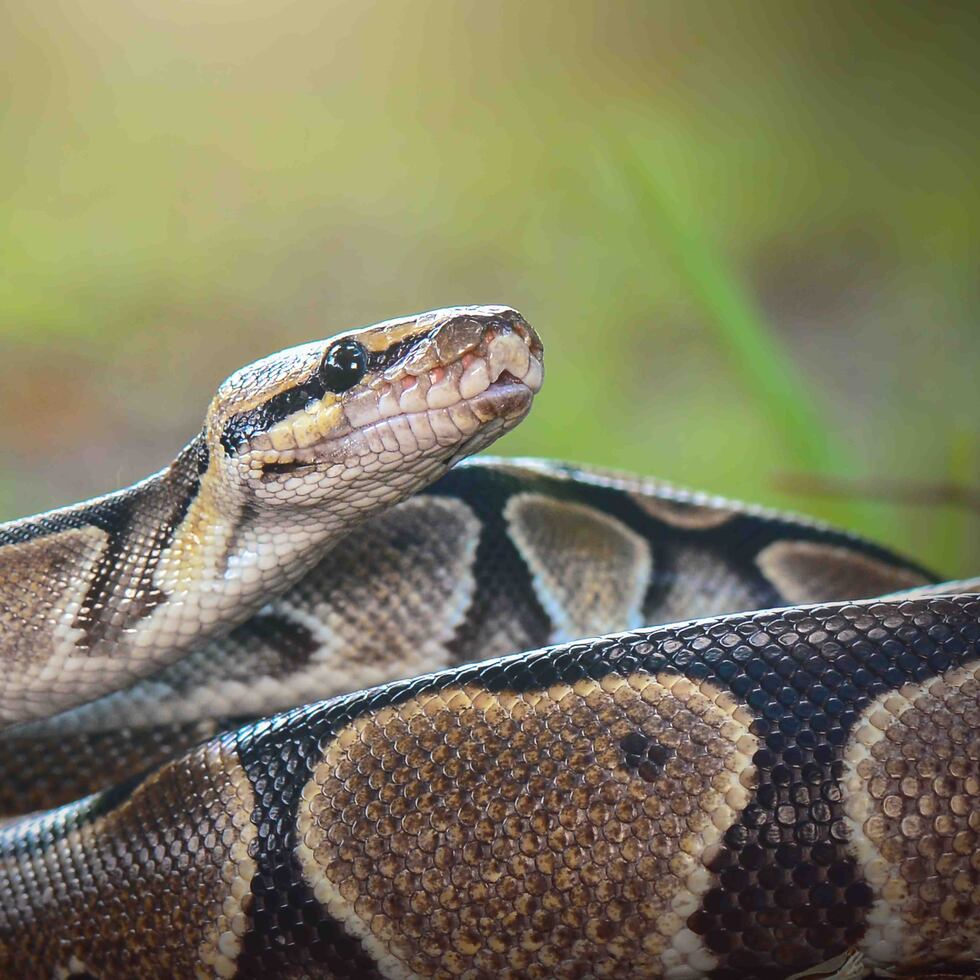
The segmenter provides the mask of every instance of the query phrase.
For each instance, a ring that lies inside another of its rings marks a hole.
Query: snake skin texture
[[[871,543],[798,518],[750,508],[628,476],[532,459],[511,461],[482,458],[462,463],[432,486],[354,532],[291,589],[248,622],[145,681],[73,711],[0,734],[0,815],[46,809],[127,779],[237,724],[316,700],[408,676],[591,635],[742,610],[874,596],[934,580],[928,572]]]
[[[144,778],[46,814],[21,819],[0,831],[0,975],[13,977],[172,978],[537,978],[646,977],[781,980],[823,965],[854,954],[864,966],[850,975],[972,973],[980,954],[980,595],[841,603],[756,612],[605,637],[446,670],[302,708],[204,743]]]
[[[496,306],[455,308],[393,320],[281,352],[239,370],[217,389],[200,432],[167,469],[129,488],[98,499],[0,526],[0,728],[46,716],[127,686],[247,619],[272,597],[286,590],[353,528],[432,482],[461,458],[484,447],[524,418],[542,381],[542,344],[517,311]]]
[[[886,550],[823,526],[613,474],[535,460],[481,462],[446,471],[521,421],[542,381],[542,345],[522,316],[507,307],[461,307],[401,318],[279,353],[239,371],[220,387],[199,434],[166,470],[118,494],[0,526],[0,903],[0,978],[78,980],[193,978],[549,980],[608,978],[819,980],[976,974],[980,955],[980,582],[946,583]]]

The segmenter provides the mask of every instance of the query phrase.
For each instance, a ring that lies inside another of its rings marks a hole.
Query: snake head
[[[226,484],[237,484],[253,497],[253,504],[312,506],[342,502],[357,510],[374,510],[415,491],[462,457],[483,448],[524,419],[542,382],[542,344],[533,330],[518,312],[505,306],[470,306],[444,309],[388,321],[282,351],[237,371],[220,387],[209,411],[206,432],[210,457]]]

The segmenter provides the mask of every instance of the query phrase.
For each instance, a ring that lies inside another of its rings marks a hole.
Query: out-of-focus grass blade
[[[774,428],[781,433],[788,458],[799,468],[816,472],[855,472],[847,449],[825,424],[810,389],[793,358],[787,352],[755,302],[700,227],[696,213],[683,205],[683,196],[673,193],[664,175],[658,174],[632,142],[621,139],[608,140],[600,164],[609,179],[618,184],[637,223],[641,223],[653,246],[670,255],[688,284],[690,296],[700,304],[712,329],[731,356],[738,373],[769,415]],[[828,518],[850,525],[871,536],[887,533],[887,525],[875,509],[856,501],[824,502],[822,509]]]

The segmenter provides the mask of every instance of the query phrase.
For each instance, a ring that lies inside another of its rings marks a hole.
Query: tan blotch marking
[[[553,623],[550,642],[561,642],[577,638],[636,627],[642,624],[641,605],[651,576],[652,560],[647,542],[617,519],[586,505],[555,500],[543,495],[524,493],[510,498],[505,511],[511,535],[530,569],[535,594]]]
[[[936,963],[975,963],[980,956],[980,683],[980,663],[976,662],[920,684],[910,685],[877,698],[860,716],[845,750],[844,802],[852,849],[875,898],[861,948],[872,965],[922,969]]]
[[[731,510],[671,499],[667,497],[640,493],[632,493],[631,497],[634,503],[655,519],[677,528],[688,530],[708,530],[719,526],[731,520],[735,513]]]
[[[762,551],[756,559],[760,570],[788,602],[816,602],[877,597],[885,593],[919,586],[927,582],[922,576],[908,569],[869,557],[847,547],[816,542],[791,540],[775,542]]]
[[[306,879],[330,914],[361,940],[388,980],[420,976],[565,979],[572,977],[689,977],[713,969],[717,959],[685,924],[714,880],[705,865],[750,798],[755,776],[751,761],[758,742],[749,732],[750,714],[729,693],[673,675],[638,673],[523,693],[492,693],[476,686],[455,686],[362,716],[337,733],[304,789],[298,812],[298,857]]]
[[[96,977],[170,978],[174,977],[233,978],[247,922],[255,864],[247,849],[258,833],[251,820],[254,798],[250,783],[233,752],[222,743],[216,741],[163,768],[112,811],[65,833],[54,815],[35,848],[7,848],[0,870],[0,976],[50,976],[79,962]]]
[[[373,327],[354,332],[358,341],[369,350],[375,352],[382,352],[416,334],[421,339],[437,325],[439,318],[422,316],[418,318],[411,317],[400,320],[386,321]]]
[[[347,425],[347,421],[341,404],[336,395],[327,393],[317,404],[314,410],[310,411],[305,407],[294,413],[271,428],[268,433],[273,449],[278,452],[307,449],[328,437],[330,433]]]

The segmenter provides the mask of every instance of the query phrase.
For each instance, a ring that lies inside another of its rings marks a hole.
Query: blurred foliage
[[[802,510],[859,529],[950,574],[980,573],[978,513],[929,497],[919,507],[874,491],[875,482],[980,486],[978,231],[980,23],[974,3],[835,3],[777,0],[575,3],[282,0],[52,0],[7,0],[0,12],[5,91],[0,160],[4,235],[0,239],[0,516],[13,517],[118,486],[161,466],[197,428],[214,385],[242,363],[279,347],[404,312],[461,302],[507,302],[522,309],[547,341],[547,384],[529,420],[500,446],[502,452],[557,456],[631,469],[722,494]],[[806,494],[808,475],[859,481],[865,497]]]

